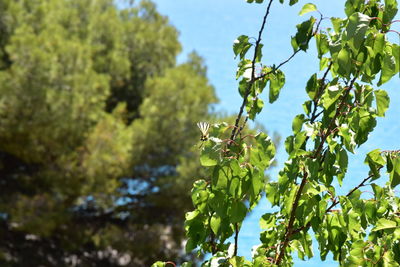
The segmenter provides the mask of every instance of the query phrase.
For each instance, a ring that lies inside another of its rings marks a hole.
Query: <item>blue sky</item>
[[[180,40],[183,46],[183,51],[177,60],[181,62],[185,60],[188,53],[195,50],[204,58],[208,68],[208,76],[211,83],[215,86],[217,95],[220,100],[217,110],[235,114],[239,109],[241,102],[237,89],[235,74],[238,62],[234,58],[232,48],[233,42],[238,36],[244,34],[256,38],[267,4],[247,4],[245,0],[155,0],[159,12],[169,17],[170,21],[180,32]],[[257,120],[265,126],[270,133],[277,132],[281,135],[283,140],[291,133],[291,123],[294,116],[303,112],[301,104],[306,100],[305,83],[312,74],[319,71],[314,44],[307,53],[300,53],[288,64],[282,68],[286,76],[286,83],[278,100],[273,104],[267,104]],[[301,17],[297,15],[302,6],[309,2],[315,3],[324,16],[343,17],[344,0],[299,1],[297,5],[290,7],[286,4],[282,5],[276,0],[273,4],[263,37],[264,49],[264,64],[278,64],[287,58],[293,52],[290,43],[290,36],[295,34],[295,25],[306,19],[309,15]],[[349,171],[339,192],[346,193],[362,179],[367,176],[367,167],[363,164],[365,153],[377,148],[386,149],[400,149],[398,139],[400,128],[400,82],[398,77],[394,77],[391,82],[384,84],[381,88],[387,90],[391,99],[390,107],[385,118],[379,120],[375,131],[371,134],[368,142],[358,149],[355,155],[350,155]],[[239,238],[239,253],[250,259],[250,250],[252,246],[260,243],[258,222],[263,213],[270,211],[267,203],[264,199],[246,220],[242,228]],[[309,262],[296,261],[295,267],[320,265],[327,266],[338,266],[332,261],[320,262],[317,246],[314,250],[315,257]],[[274,180],[287,157],[281,145],[277,157],[279,166],[271,171],[271,176]],[[268,96],[265,92],[261,97],[267,103]],[[327,27],[327,21],[320,26]],[[396,36],[392,36],[393,40],[397,40]],[[310,14],[316,16],[319,14]]]

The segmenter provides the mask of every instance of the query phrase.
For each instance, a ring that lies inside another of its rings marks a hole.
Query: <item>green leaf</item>
[[[379,149],[375,149],[368,153],[366,159],[365,158],[365,163],[371,163],[376,165],[380,167],[381,167],[386,164],[386,162],[384,158],[383,158],[381,154],[381,150]]]
[[[244,97],[248,88],[249,84],[248,80],[246,78],[242,78],[239,82],[239,93],[242,98]]]
[[[224,218],[227,216],[228,202],[227,198],[227,194],[221,190],[214,192],[214,196],[211,198],[210,198],[208,202],[211,208],[216,212],[219,217]]]
[[[303,124],[305,120],[305,115],[303,114],[302,114],[295,116],[295,117],[292,124],[292,129],[294,134],[296,134],[301,131],[302,127]]]
[[[382,196],[383,192],[383,188],[374,183],[372,183],[371,186],[374,192],[375,197],[376,199],[380,199]]]
[[[340,96],[342,91],[339,87],[338,85],[331,85],[333,86],[329,86],[324,92],[322,96],[322,103],[324,108],[327,109],[333,104],[337,101]]]
[[[262,52],[263,44],[260,43],[257,48],[256,55],[256,61],[254,62],[260,62],[262,58]]]
[[[290,157],[294,157],[297,155],[304,154],[304,148],[306,137],[307,139],[306,133],[307,132],[303,131],[298,133],[297,134],[292,136],[288,136],[285,141],[285,148]]]
[[[385,6],[383,14],[383,23],[386,24],[391,23],[393,19],[396,15],[398,10],[398,4],[396,0],[385,0]]]
[[[337,58],[337,62],[339,67],[337,70],[338,74],[342,75],[344,77],[349,77],[349,76],[351,69],[352,64],[351,61],[351,52],[345,47],[343,47],[340,51]]]
[[[375,227],[370,231],[377,231],[387,229],[392,229],[397,227],[397,225],[395,221],[388,220],[384,218],[380,218],[382,219],[379,219]]]
[[[272,205],[273,206],[277,205],[279,200],[279,187],[278,183],[274,182],[270,182],[266,184],[265,189],[266,196],[269,201]]]
[[[237,79],[242,76],[248,81],[251,79],[251,75],[252,61],[248,59],[241,59],[241,60],[238,65],[238,68],[236,74],[236,79]]]
[[[241,185],[240,181],[238,177],[233,177],[230,183],[229,190],[230,195],[234,197],[235,198],[241,195],[241,189],[240,185]]]
[[[328,67],[330,60],[330,59],[326,57],[322,57],[320,61],[320,66],[319,64],[320,70],[322,70]]]
[[[375,54],[379,54],[383,55],[384,54],[385,40],[385,34],[381,33],[377,33],[375,37],[375,38],[373,46],[373,50]]]
[[[185,247],[185,251],[188,253],[195,249],[197,247],[197,243],[193,238],[189,237],[186,243]]]
[[[217,164],[219,160],[219,152],[215,149],[212,146],[211,142],[209,141],[207,141],[207,143],[201,153],[200,160],[201,165],[206,167],[213,166],[217,165]]]
[[[240,59],[243,59],[245,55],[249,49],[252,45],[249,42],[249,37],[245,35],[240,35],[234,42],[233,49],[235,56],[240,55]]]
[[[280,70],[278,70],[272,74],[270,78],[270,82],[269,99],[269,103],[272,103],[276,101],[279,96],[280,91],[284,85],[285,83],[285,77],[284,73]]]
[[[311,100],[313,100],[315,97],[318,89],[318,85],[317,74],[315,74],[317,73],[313,74],[307,82],[306,89],[306,91]]]
[[[243,203],[240,201],[234,201],[231,206],[229,214],[231,223],[236,223],[241,222],[243,221],[245,217],[247,212],[247,208],[244,203]]]
[[[230,266],[235,267],[243,267],[245,263],[245,259],[242,255],[241,257],[239,256],[235,256],[229,259]]]
[[[395,259],[394,253],[393,251],[389,251],[385,253],[384,253],[382,257],[383,259],[383,267],[386,267],[399,266],[399,262],[398,253],[396,253],[397,258]]]
[[[298,252],[298,258],[304,261],[305,259],[304,249],[301,244],[299,240],[295,239],[291,242],[290,246],[294,249],[294,250]]]
[[[299,47],[298,43],[297,42],[295,37],[292,37],[291,40],[291,44],[294,51],[297,51]]]
[[[297,25],[297,32],[294,38],[294,43],[291,44],[296,51],[298,46],[301,50],[306,51],[308,48],[308,44],[313,32],[313,27],[316,20],[314,17],[309,18],[311,19],[305,21],[300,24]]]
[[[309,179],[312,180],[316,180],[318,179],[318,175],[320,167],[320,162],[317,160],[316,159],[308,158],[306,161],[306,167],[308,171],[309,175]]]
[[[348,156],[346,150],[342,148],[339,148],[339,152],[336,155],[337,161],[341,170],[341,172],[337,175],[338,181],[340,186],[342,186],[342,182],[344,177],[347,170],[348,164]]]
[[[342,47],[342,42],[338,41],[335,42],[331,41],[329,43],[329,49],[332,59],[337,58],[337,55],[341,50],[343,46]]]
[[[369,165],[371,174],[373,174],[375,180],[376,179],[380,177],[379,170],[382,167],[386,164],[386,162],[384,158],[383,158],[381,154],[380,149],[376,149],[368,153],[364,162]]]
[[[259,133],[255,138],[257,142],[257,144],[252,150],[250,153],[250,163],[258,168],[263,171],[270,165],[275,154],[275,147],[270,137],[264,133]]]
[[[382,90],[375,90],[374,92],[376,100],[377,110],[377,115],[381,117],[384,117],[385,113],[389,106],[390,100],[390,99],[386,91]]]
[[[353,113],[349,116],[350,120],[350,128],[356,133],[355,137],[355,141],[357,145],[361,145],[362,144],[368,140],[369,133],[373,130],[376,125],[376,118],[375,118],[373,113],[370,113],[369,109],[365,107],[359,107],[361,108],[357,108],[353,109]]]
[[[340,33],[341,31],[342,24],[343,20],[340,18],[332,17],[331,20],[331,22],[333,26],[334,30],[336,33]]]
[[[350,255],[349,259],[352,265],[350,266],[362,266],[364,262],[364,252],[366,244],[365,243],[363,240],[358,240],[352,244],[350,252],[351,257]]]
[[[214,215],[211,217],[210,224],[211,228],[215,235],[217,235],[220,228],[221,222],[221,218],[218,216]]]
[[[193,210],[195,211],[188,212],[185,214],[185,218],[187,222],[188,221],[192,220],[198,216],[199,214],[199,210]]]
[[[264,182],[264,174],[259,172],[258,169],[254,169],[254,171],[251,176],[251,190],[252,188],[251,195],[254,199],[255,198],[259,195],[262,189]]]
[[[366,31],[367,31],[371,18],[368,16],[359,12],[356,12],[349,17],[349,22],[346,29],[347,33],[347,36],[350,47],[352,48],[354,52],[357,52],[359,49],[364,40]]]
[[[312,101],[310,100],[306,100],[308,101],[305,101],[302,105],[304,111],[307,116],[309,116],[311,112],[312,105]]]
[[[328,52],[329,52],[329,46],[328,39],[326,35],[322,33],[320,33],[315,35],[316,42],[318,53],[318,58],[322,59],[322,56]]]
[[[375,201],[373,200],[367,200],[365,204],[365,214],[366,214],[368,219],[372,221],[373,220],[376,218],[376,208]]]
[[[259,222],[261,230],[262,229],[269,229],[275,226],[276,218],[276,214],[272,213],[266,213],[261,217]]]
[[[400,157],[396,157],[393,161],[392,159],[393,167],[393,168],[391,172],[390,173],[390,179],[391,187],[393,188],[399,184],[400,184]]]
[[[158,261],[154,263],[150,266],[153,267],[165,267],[166,266],[165,262]]]
[[[392,53],[396,61],[395,74],[399,73],[400,69],[400,46],[396,44],[392,44]]]
[[[378,83],[378,86],[380,86],[390,80],[396,73],[396,61],[394,57],[391,53],[387,52],[384,54],[382,68],[380,79]]]
[[[308,3],[304,5],[299,13],[300,17],[301,16],[305,14],[310,12],[317,11],[317,9],[316,5],[311,3]]]
[[[212,178],[212,184],[215,189],[227,189],[228,181],[231,179],[232,175],[231,170],[229,167],[225,166],[222,167],[218,165],[219,166],[214,167]]]
[[[257,114],[261,112],[264,106],[264,102],[261,98],[257,98],[256,102],[255,100],[256,112]]]
[[[297,185],[293,185],[292,184],[290,192],[286,191],[286,195],[284,201],[284,207],[282,210],[283,213],[287,215],[289,215],[292,209],[292,204],[295,198],[295,196],[298,190],[298,186]]]

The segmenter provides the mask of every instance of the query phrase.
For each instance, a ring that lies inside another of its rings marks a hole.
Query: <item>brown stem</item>
[[[299,200],[302,194],[302,191],[307,181],[307,174],[306,171],[302,180],[293,203],[288,225],[286,229],[285,236],[282,244],[279,249],[279,253],[277,255],[276,259],[275,264],[279,265],[283,258],[285,254],[285,250],[289,243],[291,237],[296,230],[293,227],[295,217],[296,209],[297,209]],[[325,132],[322,137],[321,142],[319,146],[315,152],[312,158],[317,158],[320,154],[323,148],[323,146],[327,138],[333,131],[332,127],[333,127],[335,121],[341,113],[341,109],[342,109],[346,101],[346,99],[358,76],[359,75],[355,75],[351,81],[344,94],[334,116],[330,122]],[[353,192],[356,190],[355,188]]]
[[[294,223],[296,210],[298,206],[300,198],[302,194],[302,191],[307,181],[308,173],[304,171],[304,176],[298,189],[292,208],[290,215],[289,223],[288,224],[283,242],[279,247],[279,254],[278,254],[276,259],[275,264],[279,265],[285,254],[285,252],[284,252],[286,248],[289,243],[290,237],[292,235],[294,228],[293,230],[293,225]]]
[[[235,126],[232,131],[230,140],[234,140],[238,131],[235,129],[238,129],[239,123],[243,113],[245,105],[246,105],[248,96],[250,95],[251,88],[255,81],[255,63],[257,56],[257,52],[261,41],[262,33],[263,33],[266,22],[267,17],[268,17],[273,0],[270,0],[270,1],[267,7],[265,15],[264,15],[262,24],[256,41],[253,58],[252,63],[252,70],[251,79],[246,89],[245,93],[243,97],[243,101],[241,106],[237,117],[235,122]]]
[[[343,95],[340,103],[336,111],[325,132],[322,136],[321,141],[313,156],[313,158],[319,157],[318,156],[322,150],[324,144],[327,138],[332,132],[333,127],[335,123],[335,121],[341,113],[341,111],[344,105],[345,105],[346,99],[350,92],[358,76],[359,75],[355,75],[353,79],[351,80],[350,84],[346,89],[345,93]]]
[[[274,66],[272,70],[257,77],[256,78],[253,74],[252,77],[252,79],[250,84],[249,85],[248,90],[250,89],[252,84],[256,81],[264,78],[270,74],[281,68],[284,65],[290,61],[297,53],[301,51],[301,49],[299,48],[293,52],[288,58],[276,66]],[[313,34],[309,36],[308,41],[317,33],[321,22],[323,18],[321,13],[321,18],[317,25],[315,32]],[[249,117],[247,115],[245,120],[242,125],[239,129],[239,132],[244,128],[247,122]],[[253,67],[252,72],[254,75],[254,69]],[[248,95],[249,94],[245,95],[247,100]]]
[[[365,183],[375,175],[372,174],[365,178],[364,178],[362,182],[346,194],[346,197],[348,197],[354,193],[355,191],[364,186],[365,186]],[[331,204],[331,206],[326,209],[325,213],[327,213],[331,211],[331,209],[335,207],[339,202],[340,201],[336,200]],[[378,173],[380,171],[382,167],[379,167],[378,169]]]
[[[313,100],[314,108],[313,106],[313,111],[312,113],[310,122],[313,123],[320,114],[322,114],[323,111],[319,112],[321,113],[316,114],[317,109],[319,100],[323,92],[326,87],[326,85],[325,81],[328,74],[333,64],[332,61],[331,61],[326,70],[321,80],[322,81],[320,86]]]
[[[239,231],[238,223],[236,223],[235,226],[235,235],[234,240],[235,244],[234,249],[234,254],[232,255],[237,256],[238,243],[238,239]]]
[[[365,183],[374,176],[372,174],[365,178],[364,178],[362,182],[347,193],[346,196],[347,197],[351,196],[356,190],[364,186],[366,186]],[[311,227],[311,223],[310,222],[303,226],[298,228],[292,231],[292,235],[293,235],[302,231],[306,229],[307,230]],[[325,211],[325,213],[329,213],[329,212],[333,211],[333,209],[339,202],[336,198],[332,203]],[[379,167],[378,170],[379,171],[384,167]]]

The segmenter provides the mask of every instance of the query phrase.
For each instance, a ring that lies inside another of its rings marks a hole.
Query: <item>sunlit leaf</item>
[[[311,3],[308,3],[304,5],[299,13],[300,17],[301,16],[307,13],[312,12],[317,10],[317,9],[316,5]]]

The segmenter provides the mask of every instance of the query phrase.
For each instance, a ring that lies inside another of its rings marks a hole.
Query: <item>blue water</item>
[[[156,0],[159,11],[169,17],[172,24],[177,27],[180,32],[180,40],[183,45],[183,52],[179,57],[180,62],[184,61],[188,53],[195,50],[205,58],[211,83],[215,86],[220,102],[216,109],[232,114],[236,113],[241,103],[237,90],[235,75],[237,63],[233,57],[232,46],[233,42],[239,35],[243,34],[256,37],[259,29],[266,5],[248,4],[243,0],[203,0],[199,1],[179,0]],[[313,47],[306,53],[300,53],[288,64],[282,68],[286,75],[286,84],[281,93],[279,100],[271,105],[267,104],[257,120],[265,126],[270,133],[277,132],[284,138],[291,134],[291,123],[294,116],[303,112],[301,105],[306,99],[306,95],[304,91],[305,83],[312,74],[318,71],[318,63],[315,58],[315,51]],[[391,98],[390,108],[384,119],[379,119],[376,129],[370,136],[369,141],[349,157],[349,171],[339,192],[344,194],[360,182],[367,174],[367,167],[363,164],[365,153],[376,148],[387,149],[400,149],[398,138],[400,131],[400,81],[396,76],[392,81],[381,87],[388,91]],[[264,64],[278,64],[288,57],[292,51],[290,44],[290,35],[295,34],[295,25],[308,18],[308,14],[301,18],[297,15],[303,4],[311,1],[299,3],[293,7],[282,6],[276,0],[272,7],[263,39],[264,45]],[[259,219],[264,213],[270,211],[267,202],[264,198],[255,210],[245,221],[239,236],[239,254],[251,258],[250,250],[252,246],[259,244]],[[333,1],[313,1],[325,16],[343,17],[344,0]],[[327,266],[338,266],[328,255],[328,260],[322,263],[319,258],[317,246],[314,250],[315,257],[306,263],[296,259],[295,267],[320,265]],[[279,166],[270,172],[272,179],[276,179],[278,171],[287,157],[281,145],[277,155]],[[268,96],[265,92],[263,98],[266,103]],[[397,36],[390,36],[395,41]],[[324,23],[320,27],[328,27]]]

